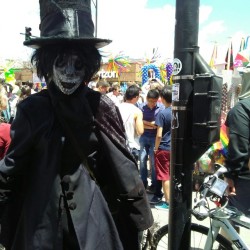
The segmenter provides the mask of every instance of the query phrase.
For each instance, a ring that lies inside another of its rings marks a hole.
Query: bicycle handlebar
[[[203,183],[204,188],[201,192],[200,190],[200,198],[198,202],[197,201],[191,213],[199,220],[203,220],[209,216],[209,211],[207,207],[206,206],[207,203],[206,198],[211,188],[215,182],[219,177],[220,176],[225,173],[228,172],[227,168],[220,164],[216,163],[214,164],[220,167],[218,169],[212,176],[205,178],[205,179]],[[197,209],[198,207],[198,211]]]
[[[213,176],[217,176],[217,178],[221,175],[227,172],[228,172],[227,168],[222,165],[218,163],[215,163],[215,165],[219,166],[219,168],[213,175]]]

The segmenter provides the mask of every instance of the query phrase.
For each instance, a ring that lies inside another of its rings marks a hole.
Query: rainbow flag
[[[226,128],[225,124],[224,123],[221,127],[220,132],[220,140],[212,145],[211,147],[211,151],[215,151],[218,150],[225,158],[227,157],[228,149],[228,144],[229,140],[227,135]]]

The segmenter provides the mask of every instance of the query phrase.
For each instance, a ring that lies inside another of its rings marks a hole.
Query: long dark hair
[[[86,72],[84,82],[89,82],[94,74],[99,70],[101,63],[101,56],[98,50],[95,46],[90,44],[88,45],[82,45],[78,43],[65,43],[63,44],[49,45],[36,49],[33,54],[31,59],[31,63],[36,67],[38,76],[41,80],[44,77],[47,82],[53,74],[53,65],[55,60],[59,53],[62,53],[68,50],[72,49],[76,50],[78,55],[86,62],[85,67]]]

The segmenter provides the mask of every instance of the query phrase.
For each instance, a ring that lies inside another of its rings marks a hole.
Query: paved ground
[[[166,211],[155,209],[153,205],[152,207],[151,205],[152,211],[156,225],[155,227],[156,229],[168,223],[168,217],[169,213],[168,210]],[[250,230],[249,230],[245,228],[241,228],[240,234],[242,238],[246,243],[249,247],[250,250],[250,239],[249,234],[250,236]],[[193,216],[192,218],[192,222],[203,225],[207,227],[209,227],[210,223],[209,219],[205,219],[204,221],[197,221]],[[152,195],[148,195],[149,200],[151,199]]]

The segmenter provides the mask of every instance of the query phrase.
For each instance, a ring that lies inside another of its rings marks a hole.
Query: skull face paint
[[[55,84],[60,90],[62,92],[67,95],[69,95],[73,93],[83,82],[85,74],[84,63],[83,59],[79,57],[75,51],[67,51],[57,56],[54,62],[53,69],[53,74],[52,78]]]

